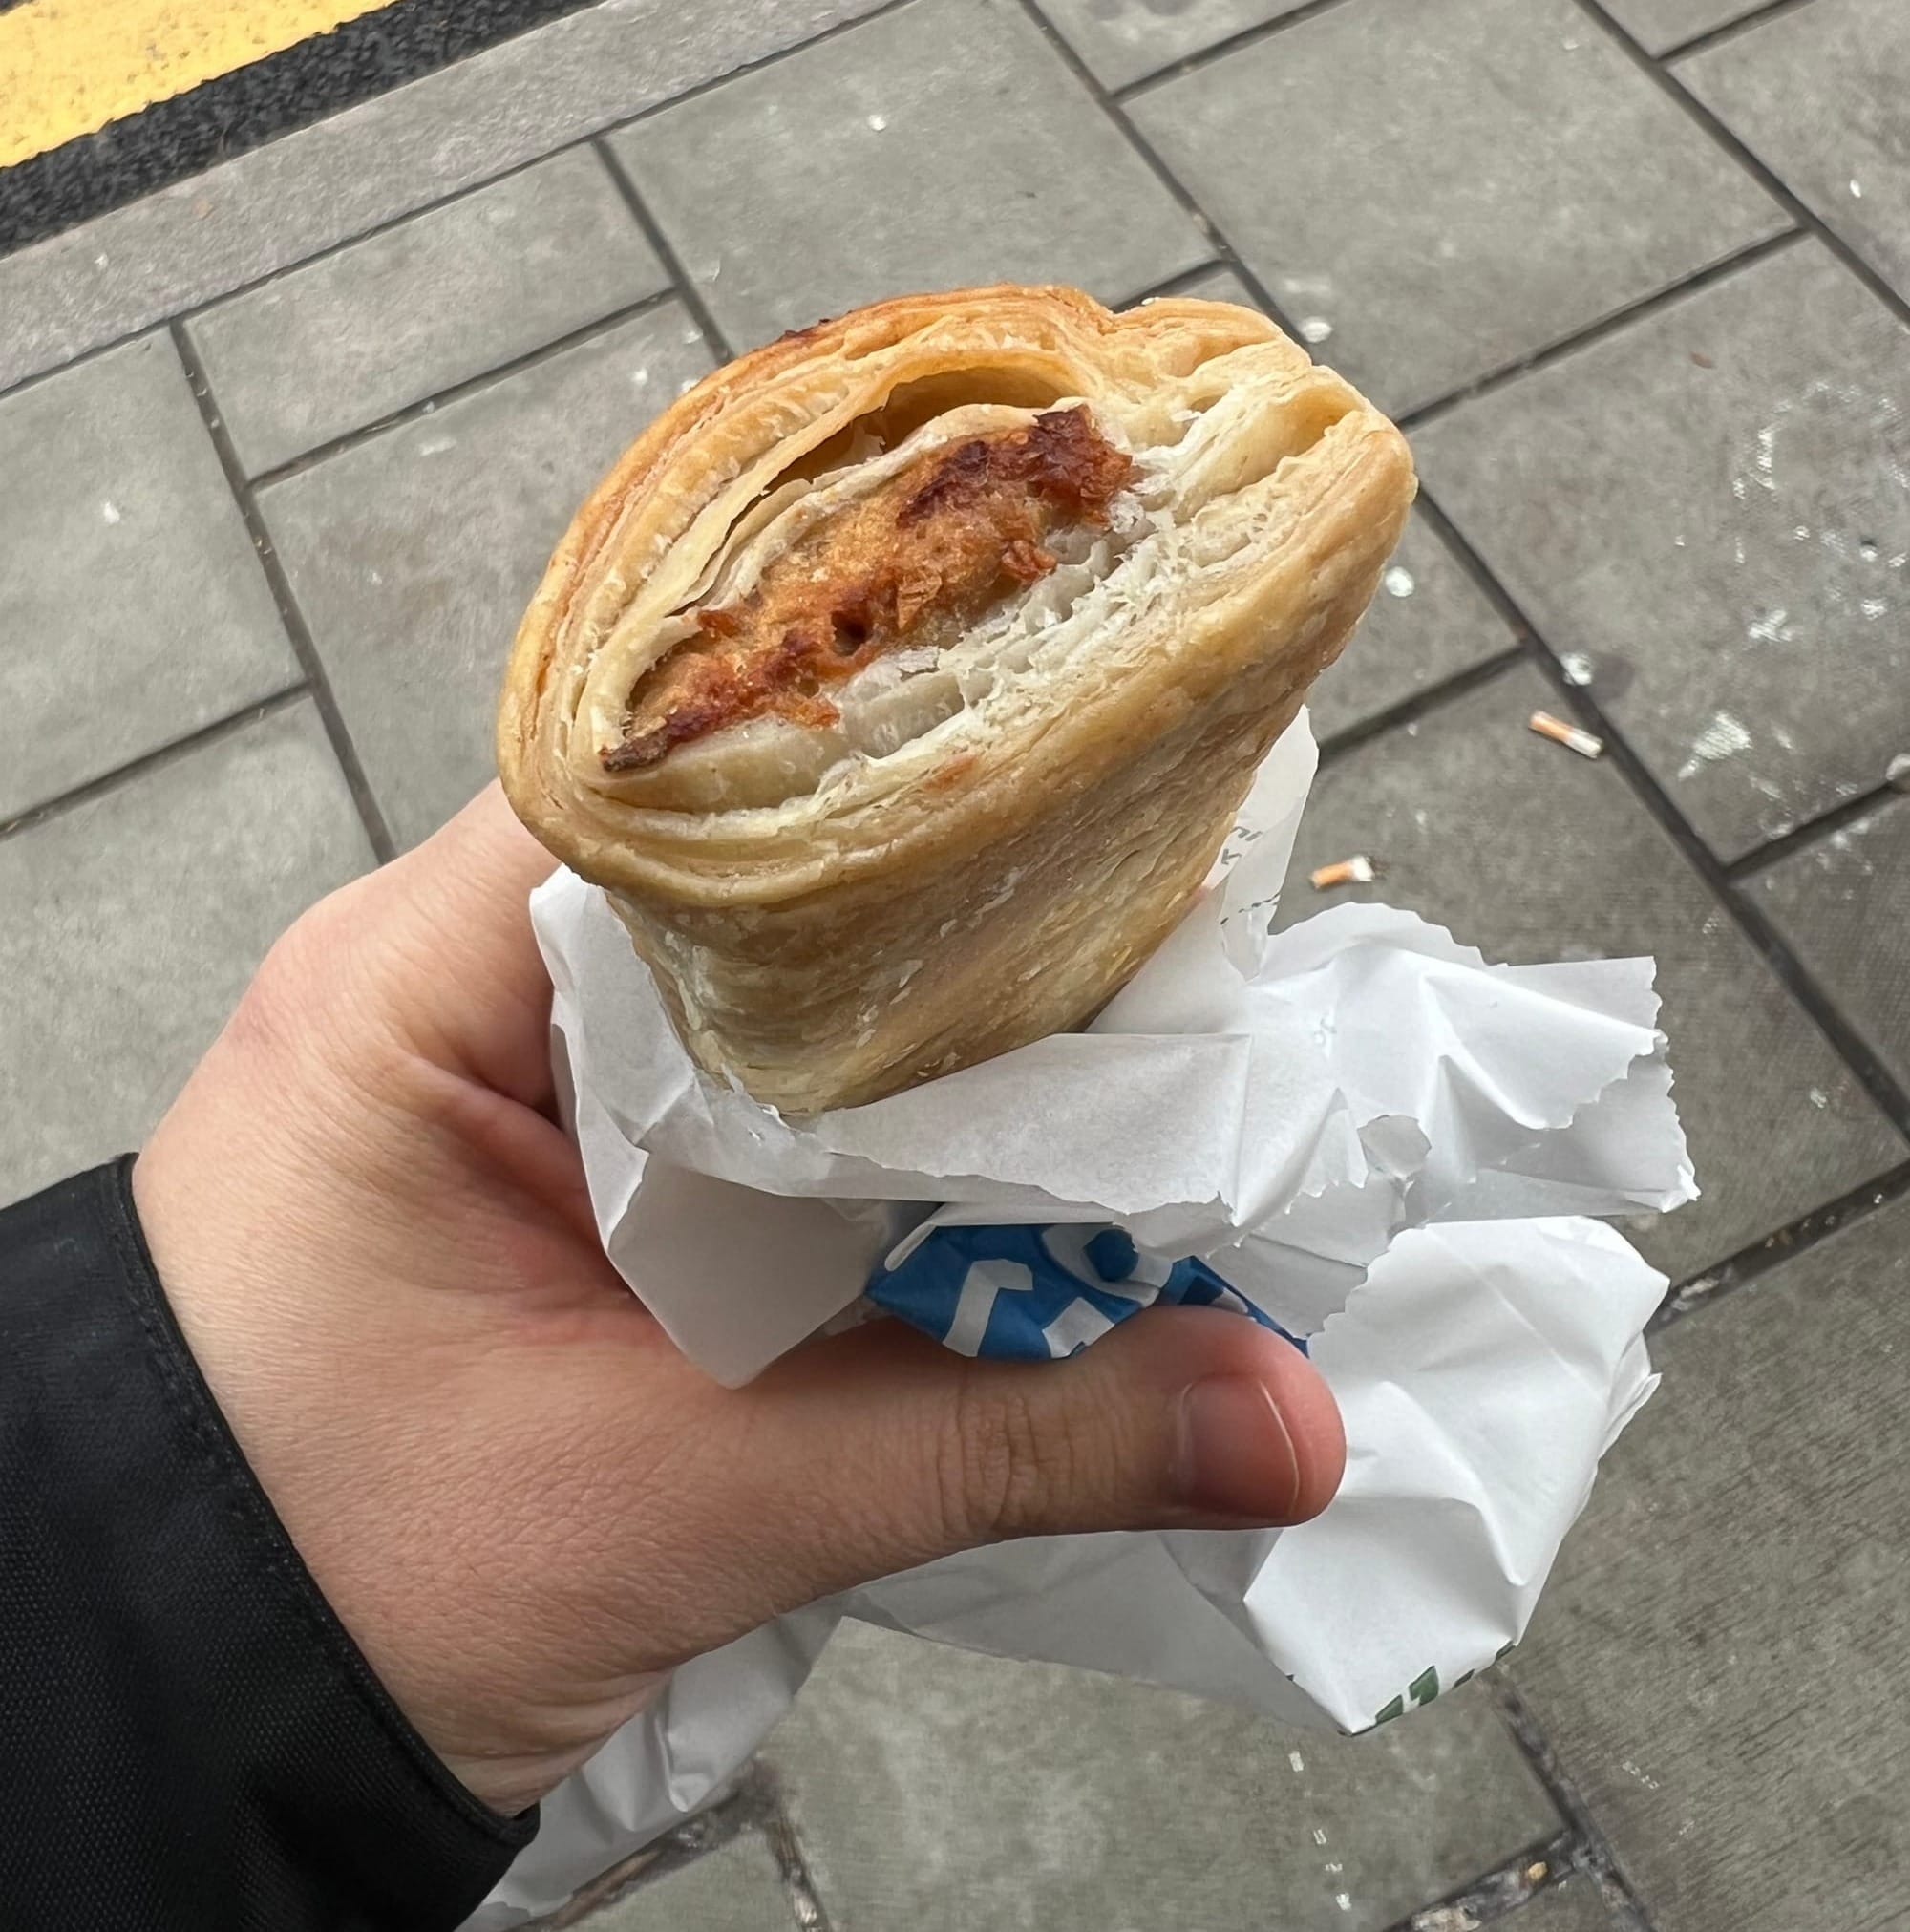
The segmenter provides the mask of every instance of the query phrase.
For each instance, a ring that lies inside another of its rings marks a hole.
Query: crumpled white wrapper
[[[562,872],[533,896],[533,920],[554,984],[555,1055],[607,1254],[682,1348],[720,1380],[738,1384],[855,1303],[872,1267],[935,1223],[1118,1222],[1151,1254],[1199,1257],[1309,1346],[1345,1415],[1349,1458],[1342,1493],[1317,1521],[1285,1532],[1164,1532],[1041,1539],[955,1556],[803,1610],[678,1669],[654,1703],[545,1802],[541,1831],[469,1924],[489,1932],[545,1910],[720,1792],[788,1707],[838,1621],[849,1616],[989,1653],[1073,1664],[1243,1704],[1288,1721],[1356,1731],[1448,1688],[1517,1642],[1603,1452],[1655,1387],[1641,1333],[1666,1284],[1614,1231],[1583,1217],[1668,1209],[1695,1196],[1646,959],[1501,967],[1411,914],[1343,904],[1275,936],[1267,930],[1316,761],[1304,716],[1267,758],[1204,899],[1085,1033],[1054,1037],[882,1102],[794,1125],[698,1072],[675,1037],[649,977],[599,892]]]

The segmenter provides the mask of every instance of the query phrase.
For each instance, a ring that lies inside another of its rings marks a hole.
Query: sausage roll
[[[1118,314],[1066,287],[1000,287],[892,300],[785,336],[710,375],[649,426],[585,503],[560,544],[518,634],[499,713],[498,758],[515,810],[555,855],[607,892],[696,1062],[793,1115],[866,1102],[1086,1021],[1165,937],[1201,884],[1260,762],[1364,611],[1414,494],[1410,454],[1395,426],[1255,311],[1223,303],[1168,298]]]

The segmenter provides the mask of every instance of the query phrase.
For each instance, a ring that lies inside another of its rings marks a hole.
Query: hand
[[[315,1579],[399,1705],[470,1790],[506,1814],[536,1801],[647,1701],[662,1672],[803,1602],[969,1545],[1047,1532],[1296,1522],[1325,1507],[1345,1454],[1333,1400],[1302,1354],[1241,1317],[1194,1307],[1150,1310],[1065,1365],[970,1363],[892,1322],[804,1347],[741,1391],[719,1388],[679,1354],[602,1256],[577,1155],[552,1117],[547,982],[529,927],[525,898],[552,864],[492,787],[426,845],[320,902],[283,938],[137,1164],[135,1195],[160,1277],[202,1369]]]

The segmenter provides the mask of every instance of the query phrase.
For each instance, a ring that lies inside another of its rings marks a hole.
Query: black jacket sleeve
[[[131,1157],[64,1183],[0,1214],[0,1928],[226,1932],[226,1928],[453,1928],[474,1908],[536,1829],[536,1813],[507,1821],[487,1811],[445,1770],[397,1709],[318,1590],[239,1450],[180,1332],[151,1263],[132,1204]]]

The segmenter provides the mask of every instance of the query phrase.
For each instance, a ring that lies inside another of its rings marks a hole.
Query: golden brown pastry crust
[[[1179,298],[1114,315],[1072,289],[1004,287],[897,299],[781,338],[706,378],[647,430],[584,504],[556,552],[519,633],[499,717],[499,766],[519,815],[559,858],[607,890],[699,1063],[794,1114],[864,1101],[1079,1023],[1115,990],[1174,925],[1207,870],[1258,764],[1365,609],[1413,495],[1411,461],[1394,426],[1253,310]],[[1156,467],[1148,523],[1105,587],[1035,639],[1025,664],[977,683],[956,714],[880,756],[849,756],[773,803],[733,803],[718,745],[714,804],[698,809],[646,788],[653,774],[605,771],[637,682],[681,634],[742,519],[779,482],[852,461],[851,434],[873,426],[886,447],[975,403],[1029,412],[1082,400],[1106,433]]]

